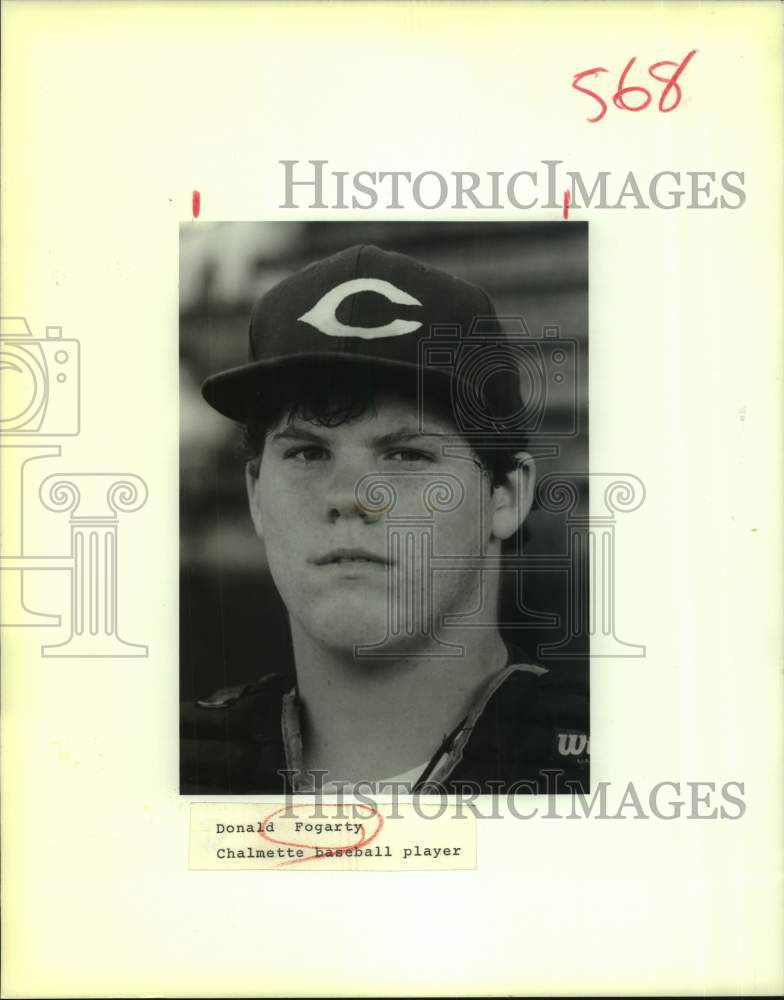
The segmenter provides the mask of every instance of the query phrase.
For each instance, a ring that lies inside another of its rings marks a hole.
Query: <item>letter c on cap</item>
[[[366,278],[358,278],[341,283],[323,295],[314,307],[301,316],[299,320],[308,323],[324,334],[330,336],[357,337],[363,339],[372,339],[402,335],[412,332],[422,326],[422,322],[400,319],[396,319],[382,326],[374,327],[356,327],[343,324],[336,317],[336,310],[347,297],[365,291],[376,292],[395,304],[422,306],[417,299],[388,282],[380,279]]]

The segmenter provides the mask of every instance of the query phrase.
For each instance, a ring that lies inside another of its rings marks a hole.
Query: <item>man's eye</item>
[[[300,445],[286,450],[284,454],[284,459],[292,461],[299,464],[308,464],[323,461],[329,458],[329,452],[325,448],[315,445]]]
[[[433,455],[427,452],[416,449],[400,448],[386,453],[385,458],[390,461],[399,463],[414,464],[432,463],[435,459]]]

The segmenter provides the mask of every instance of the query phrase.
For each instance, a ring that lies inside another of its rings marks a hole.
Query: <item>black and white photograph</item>
[[[222,223],[181,227],[181,792],[191,794],[321,792],[368,784],[409,790],[558,792],[588,788],[590,623],[584,554],[587,503],[588,235],[587,224],[331,223]]]

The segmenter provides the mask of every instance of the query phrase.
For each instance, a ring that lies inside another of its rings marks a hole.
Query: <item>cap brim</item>
[[[202,395],[208,404],[224,416],[241,423],[245,421],[255,402],[262,398],[271,379],[282,369],[306,368],[315,364],[373,366],[419,374],[422,370],[414,363],[358,354],[338,355],[333,352],[312,352],[261,360],[223,371],[207,378],[201,386]],[[449,377],[448,372],[433,369],[427,372],[428,376],[436,376],[439,381]]]

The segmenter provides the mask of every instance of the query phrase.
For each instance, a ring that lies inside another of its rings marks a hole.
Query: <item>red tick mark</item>
[[[194,190],[192,194],[192,212],[194,219],[198,218],[200,213],[201,203],[201,196],[199,190]]]
[[[564,193],[563,216],[564,220],[568,220],[568,216],[571,199],[570,191],[567,189]]]

